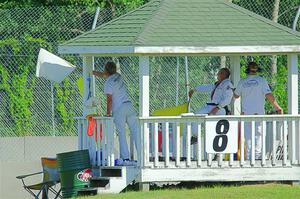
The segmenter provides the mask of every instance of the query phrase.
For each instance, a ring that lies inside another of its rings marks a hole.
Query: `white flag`
[[[41,48],[39,53],[36,70],[36,76],[39,77],[43,77],[49,80],[59,83],[75,69],[76,67],[70,63],[63,59]]]

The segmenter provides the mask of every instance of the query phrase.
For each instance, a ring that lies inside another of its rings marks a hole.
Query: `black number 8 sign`
[[[228,138],[226,134],[228,133],[230,125],[228,121],[229,120],[220,120],[216,125],[216,130],[217,136],[214,138],[213,143],[213,149],[217,152],[222,152],[226,149],[228,142]],[[220,141],[221,138],[221,143]]]

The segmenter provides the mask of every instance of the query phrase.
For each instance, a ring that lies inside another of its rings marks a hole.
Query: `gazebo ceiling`
[[[94,54],[101,55],[114,54],[118,55],[169,54],[243,54],[267,54],[296,53],[300,53],[300,34],[288,28],[231,3],[220,0],[153,0],[143,6],[118,18],[100,26],[94,30],[85,33],[59,46],[59,52],[63,54],[73,53],[78,54]]]

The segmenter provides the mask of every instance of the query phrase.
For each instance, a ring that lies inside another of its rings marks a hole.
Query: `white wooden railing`
[[[270,115],[240,116],[216,116],[198,115],[196,116],[158,117],[143,117],[139,118],[140,124],[140,144],[141,149],[137,155],[139,164],[143,168],[219,168],[226,167],[230,168],[273,167],[283,167],[300,166],[300,144],[299,127],[300,116],[288,115]],[[109,117],[96,117],[98,133],[94,133],[91,137],[87,136],[88,121],[84,118],[78,117],[78,142],[79,149],[89,149],[91,160],[93,165],[99,166],[103,165],[108,166],[114,166],[114,160],[118,157],[114,140],[116,139],[113,118]],[[238,132],[240,136],[239,149],[240,147],[240,159],[235,158],[236,154],[221,154],[217,155],[205,152],[205,134],[209,132],[204,132],[206,124],[210,121],[224,120],[239,122]],[[257,123],[261,123],[262,127],[262,156],[260,160],[255,160],[255,140],[253,135],[255,135],[255,128],[252,128],[252,148],[251,156],[248,161],[245,156],[244,129],[244,125],[247,121],[253,126]],[[196,125],[198,141],[196,145],[191,145],[192,125]],[[161,153],[159,149],[159,131],[162,135]],[[283,151],[278,153],[278,149]],[[102,131],[102,140],[100,133]]]
[[[114,151],[115,129],[113,122],[113,117],[94,117],[97,125],[94,125],[94,131],[92,136],[88,136],[87,132],[88,128],[88,120],[83,117],[75,117],[78,121],[78,146],[79,150],[85,149],[89,149],[91,162],[93,166],[113,166],[115,165],[114,161],[116,156]]]
[[[198,168],[233,167],[285,167],[295,165],[300,165],[300,151],[299,121],[300,117],[291,115],[270,115],[240,116],[211,116],[199,115],[201,116],[157,117],[148,117],[140,118],[141,134],[142,132],[141,140],[142,146],[140,163],[142,167],[159,168],[189,168],[193,167]],[[239,141],[240,155],[239,161],[234,156],[234,154],[219,154],[216,159],[214,154],[207,154],[205,151],[205,144],[204,139],[206,132],[202,131],[208,121],[214,121],[225,120],[232,121],[237,121],[239,124],[240,142]],[[262,149],[261,160],[255,160],[255,128],[252,129],[251,136],[251,144],[252,148],[250,160],[245,159],[244,126],[245,122],[249,122],[251,126],[254,127],[256,123],[261,123],[262,127]],[[191,127],[193,123],[197,128],[198,144],[191,146]],[[160,127],[163,138],[162,145],[163,151],[159,152],[158,138]],[[278,157],[278,150],[282,148],[282,157]]]

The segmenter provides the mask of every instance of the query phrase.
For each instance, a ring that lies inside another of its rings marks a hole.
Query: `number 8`
[[[227,134],[229,130],[229,126],[230,126],[228,121],[226,120],[219,120],[216,126],[216,132],[218,135],[214,138],[213,143],[213,147],[214,151],[219,152],[221,152],[225,150],[227,146],[228,142],[228,138],[226,134]],[[222,139],[221,145],[219,145],[219,140]],[[223,127],[223,131],[221,131],[222,129],[222,125]]]

